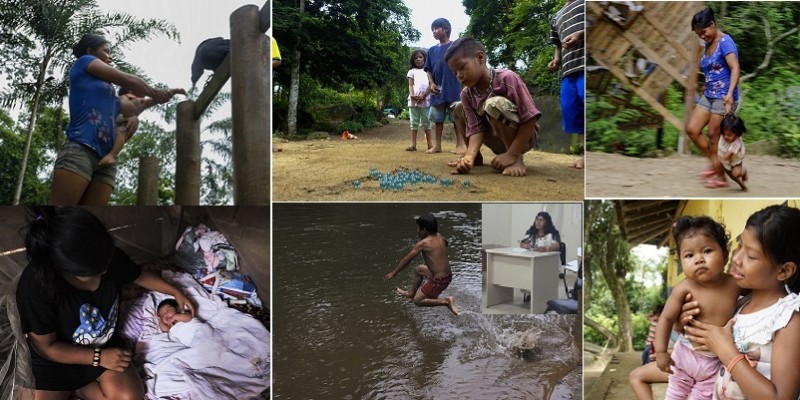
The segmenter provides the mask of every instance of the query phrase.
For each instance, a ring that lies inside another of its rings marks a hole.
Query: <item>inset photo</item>
[[[661,1],[607,2],[587,1],[587,58],[586,79],[587,101],[587,153],[586,198],[683,198],[800,196],[800,189],[792,182],[800,169],[800,146],[797,139],[800,122],[800,68],[796,44],[800,38],[800,8],[793,2],[725,2]]]
[[[488,314],[580,314],[580,304],[582,284],[583,203],[526,203],[522,204],[484,204],[482,208],[482,224],[484,234],[482,240],[483,257],[482,262],[482,312]]]
[[[289,204],[275,203],[273,254],[275,353],[273,397],[277,399],[340,398],[579,398],[581,394],[580,318],[573,316],[488,315],[481,313],[481,262],[482,210],[480,204],[436,203],[380,204]]]

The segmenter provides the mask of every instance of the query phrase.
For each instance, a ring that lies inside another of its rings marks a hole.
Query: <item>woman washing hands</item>
[[[722,364],[716,380],[713,395],[715,399],[771,399],[796,400],[800,392],[800,315],[798,311],[800,307],[798,268],[800,264],[800,209],[783,206],[770,206],[751,215],[741,236],[739,249],[733,253],[730,273],[741,288],[751,291],[739,300],[736,315],[722,327],[709,324],[693,318],[702,306],[687,298],[680,320],[687,323],[684,329],[687,337],[701,350],[711,351],[718,356]]]

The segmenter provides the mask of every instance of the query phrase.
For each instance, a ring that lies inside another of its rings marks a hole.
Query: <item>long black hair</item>
[[[410,60],[410,65],[411,69],[415,69],[418,68],[415,63],[415,59],[417,55],[417,54],[421,53],[423,57],[424,60],[428,59],[427,58],[427,52],[423,49],[419,48],[415,50],[411,53]]]
[[[94,34],[84,34],[80,41],[73,46],[73,55],[77,58],[87,54],[87,50],[90,49],[95,50],[105,44],[110,42],[104,37],[100,35]]]
[[[28,208],[28,228],[25,237],[26,252],[29,263],[29,268],[33,268],[46,293],[54,295],[57,290],[56,280],[64,274],[76,276],[91,276],[100,274],[107,270],[115,250],[114,240],[100,220],[84,208],[72,207],[39,206]]]
[[[800,272],[800,209],[783,205],[773,205],[756,212],[749,217],[746,223],[746,228],[752,228],[765,254],[777,267],[792,261],[797,267],[794,274],[785,281],[791,291],[795,293],[800,293],[800,280],[798,276]]]
[[[711,8],[707,8],[695,14],[692,19],[691,26],[693,31],[699,28],[705,28],[716,22],[715,19],[713,10]]]
[[[537,218],[541,216],[545,223],[543,230],[545,235],[552,234],[553,239],[560,238],[560,234],[553,224],[552,217],[546,211],[542,211],[537,214]],[[538,235],[538,231],[534,223],[526,233],[526,235],[530,235],[532,238],[536,238]]]

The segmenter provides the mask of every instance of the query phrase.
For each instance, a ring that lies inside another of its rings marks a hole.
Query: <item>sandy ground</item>
[[[708,166],[705,158],[693,156],[671,156],[663,158],[636,158],[613,154],[591,152],[586,154],[586,198],[657,198],[661,197],[684,198],[736,197],[747,198],[770,197],[800,197],[800,187],[797,183],[797,178],[800,174],[800,161],[769,156],[748,155],[744,161],[749,177],[748,192],[741,191],[738,185],[729,180],[730,187],[709,189],[704,187],[704,181],[697,179],[697,174]]]
[[[409,121],[394,120],[388,125],[359,133],[359,140],[343,141],[333,136],[328,140],[314,140],[294,142],[272,143],[283,150],[273,154],[273,186],[272,198],[276,201],[525,201],[553,200],[560,201],[581,201],[584,197],[584,172],[570,167],[575,160],[575,156],[534,151],[525,154],[524,161],[527,166],[527,176],[519,178],[504,177],[488,166],[476,167],[469,175],[451,175],[447,162],[457,158],[451,153],[455,146],[454,132],[451,124],[445,125],[442,154],[425,154],[424,135],[420,132],[417,152],[404,151],[410,143]],[[370,178],[370,170],[374,167],[384,174],[401,168],[416,169],[439,178],[454,179],[454,185],[447,187],[428,184],[409,186],[399,191],[382,191],[377,180]],[[484,160],[491,160],[491,150],[482,149]],[[362,184],[357,190],[353,185],[356,179]]]

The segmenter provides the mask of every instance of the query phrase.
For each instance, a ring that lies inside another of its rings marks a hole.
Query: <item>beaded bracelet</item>
[[[92,366],[96,367],[100,365],[101,349],[99,348],[94,348],[93,353],[93,355]]]
[[[746,358],[746,354],[739,354],[731,360],[727,367],[728,372],[730,373],[735,366],[736,366],[738,362]]]

